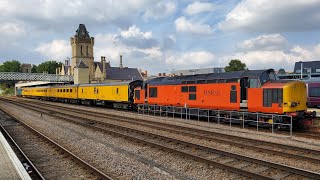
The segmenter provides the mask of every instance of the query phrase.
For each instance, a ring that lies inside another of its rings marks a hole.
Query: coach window
[[[72,89],[70,89],[71,94],[72,93]]]
[[[66,89],[66,92],[69,92],[69,89]]]
[[[99,93],[98,89],[99,91],[98,87],[96,93],[97,91],[97,95]]]
[[[65,89],[63,89],[63,92],[65,92]]]
[[[309,90],[309,96],[312,97],[320,97],[320,87],[310,87]]]
[[[196,86],[189,86],[189,92],[196,92]]]
[[[196,100],[196,94],[189,94],[189,100]]]
[[[188,86],[182,86],[181,91],[184,92],[188,92]]]
[[[116,91],[117,95],[119,92],[119,88],[117,88]]]
[[[151,87],[153,88],[149,88],[149,97],[157,97],[157,88],[155,87]]]
[[[135,98],[138,100],[140,100],[140,90],[135,90]]]
[[[82,93],[84,93],[84,90],[82,88]]]

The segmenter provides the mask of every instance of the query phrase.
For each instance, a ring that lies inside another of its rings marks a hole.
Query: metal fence
[[[219,124],[222,123],[226,124],[229,123],[230,128],[234,124],[240,125],[243,129],[247,126],[255,126],[257,131],[259,131],[259,128],[270,127],[271,125],[271,132],[274,133],[276,128],[281,127],[288,127],[290,132],[290,136],[292,136],[293,122],[292,116],[287,115],[269,114],[262,113],[242,112],[236,111],[214,110],[210,109],[190,108],[170,106],[148,105],[144,104],[140,104],[138,107],[138,114],[154,115],[158,115],[162,117],[177,118],[188,120],[195,119],[199,121],[216,122]],[[281,118],[285,118],[289,119],[290,123],[286,123],[274,122]],[[269,119],[269,122],[260,121],[258,120],[263,117]]]
[[[34,73],[27,73],[9,72],[0,72],[0,81],[40,81],[59,82],[72,82],[74,81],[74,77],[71,75],[58,75],[52,74]]]

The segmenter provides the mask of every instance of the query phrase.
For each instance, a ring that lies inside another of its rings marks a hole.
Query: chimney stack
[[[103,64],[103,62],[104,56],[101,56],[101,64]]]
[[[119,67],[122,68],[123,68],[122,59],[122,55],[120,55],[120,63]]]
[[[106,60],[104,56],[101,57],[102,61],[102,63],[103,71],[102,69],[103,73],[103,77],[102,78],[103,80],[106,79]]]

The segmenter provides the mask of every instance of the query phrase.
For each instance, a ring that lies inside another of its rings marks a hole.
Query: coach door
[[[94,87],[94,98],[97,100],[99,100],[99,88],[98,87]]]
[[[246,78],[241,78],[240,83],[240,88],[241,90],[240,94],[241,98],[240,107],[243,108],[247,108],[247,95],[248,83],[249,85],[248,81],[248,77],[244,77]]]

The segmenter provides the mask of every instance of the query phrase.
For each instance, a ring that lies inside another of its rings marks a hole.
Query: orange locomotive
[[[198,108],[205,112],[207,109],[241,111],[290,115],[297,117],[303,117],[312,115],[307,112],[306,99],[306,87],[305,83],[297,81],[289,81],[279,80],[272,68],[268,70],[252,70],[224,73],[217,73],[185,76],[167,77],[161,77],[145,81],[142,87],[135,88],[135,104],[155,105],[194,108]],[[267,121],[270,119],[261,119],[261,121]],[[278,120],[283,122],[283,118]]]

